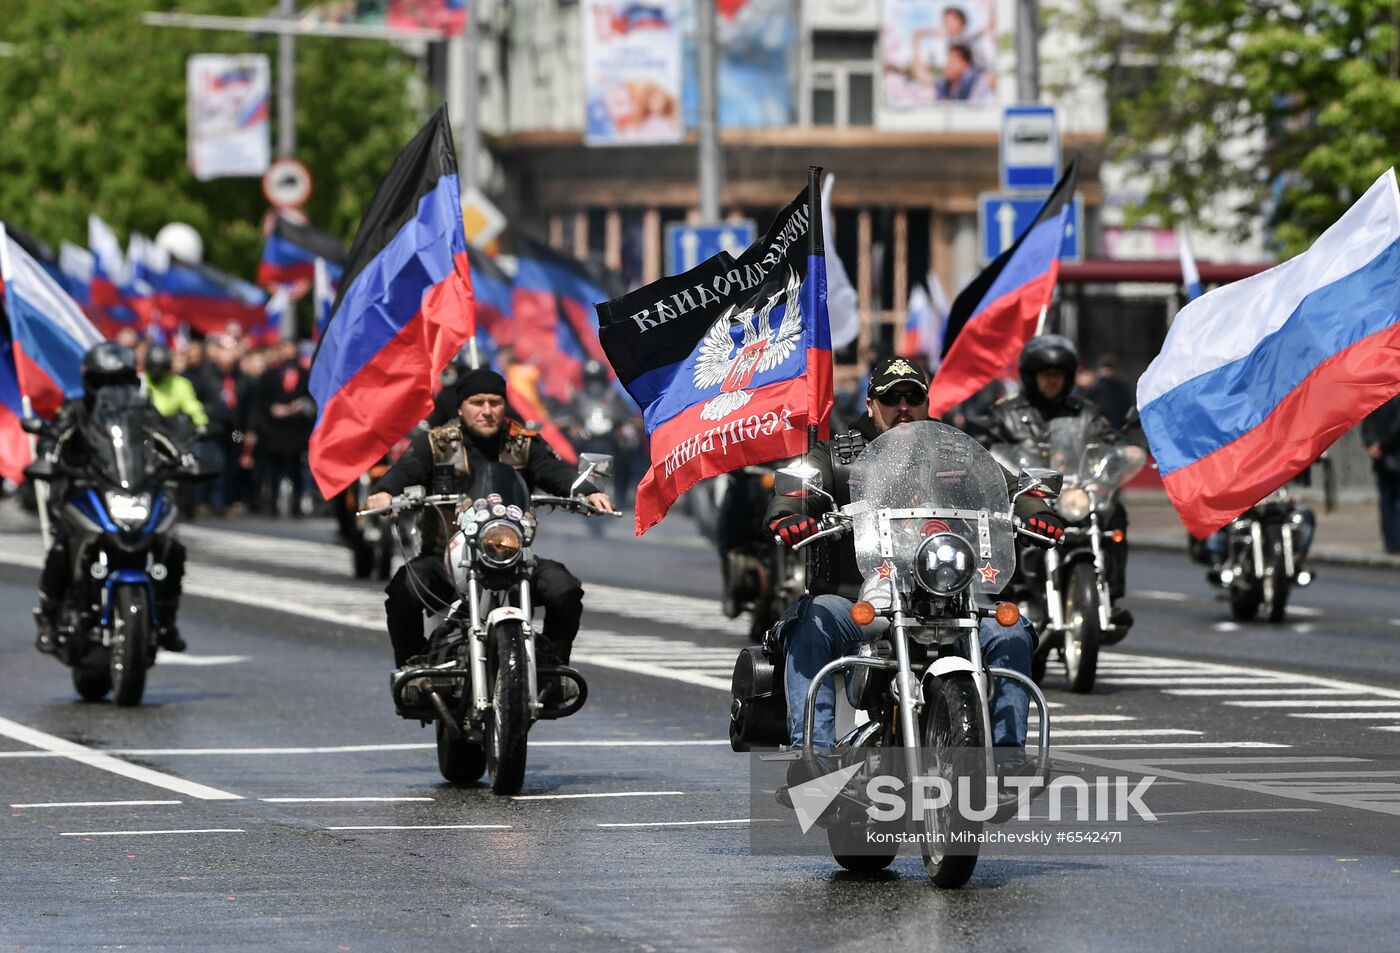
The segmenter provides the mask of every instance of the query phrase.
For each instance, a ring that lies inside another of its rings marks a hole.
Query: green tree
[[[1149,187],[1135,217],[1155,216],[1164,222],[1212,227],[1212,212],[1224,209],[1250,219],[1266,211],[1280,253],[1293,254],[1305,248],[1396,160],[1400,133],[1400,3],[1390,0],[1220,0],[1083,0],[1081,34],[1095,39],[1094,67],[1105,81],[1110,111],[1110,155],[1146,177]]]
[[[265,0],[193,0],[133,3],[128,0],[7,0],[0,32],[0,215],[55,245],[64,238],[86,246],[88,213],[98,213],[122,235],[134,230],[151,235],[169,221],[187,221],[203,235],[209,263],[251,278],[261,251],[260,223],[267,206],[256,178],[195,180],[187,166],[185,78],[187,56],[207,52],[262,52],[275,57],[275,39],[230,33],[156,28],[140,23],[140,12],[151,9],[232,15],[264,15],[271,5]],[[411,95],[415,64],[399,49],[389,43],[301,37],[298,41],[298,157],[310,168],[316,185],[306,211],[314,224],[349,241],[377,184],[424,117]]]

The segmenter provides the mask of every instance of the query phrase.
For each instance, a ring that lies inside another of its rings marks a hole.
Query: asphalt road
[[[591,701],[578,716],[534,729],[524,796],[510,800],[441,783],[428,730],[394,716],[386,688],[390,659],[377,586],[354,581],[326,523],[201,524],[184,529],[192,554],[182,625],[192,649],[186,657],[161,656],[140,709],[77,702],[63,667],[33,651],[29,613],[39,553],[32,527],[6,506],[0,514],[0,672],[0,949],[556,950],[936,950],[1165,949],[1380,950],[1400,949],[1400,595],[1387,572],[1325,569],[1286,625],[1236,625],[1183,554],[1135,553],[1130,577],[1138,628],[1106,658],[1095,694],[1073,697],[1049,680],[1057,763],[1068,770],[1156,777],[1147,802],[1160,817],[1134,846],[1075,852],[988,851],[966,889],[943,892],[929,886],[917,857],[902,856],[884,876],[849,876],[824,857],[752,855],[747,757],[730,752],[726,739],[729,670],[745,628],[718,615],[714,560],[680,519],[635,542],[619,521],[597,539],[581,521],[548,520],[541,551],[564,560],[586,581],[588,610],[574,658],[591,682]]]

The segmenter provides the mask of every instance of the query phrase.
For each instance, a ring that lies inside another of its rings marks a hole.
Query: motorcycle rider
[[[407,486],[432,486],[435,464],[449,463],[455,467],[456,490],[464,490],[474,461],[498,461],[514,466],[532,492],[538,488],[555,495],[568,495],[576,477],[575,471],[556,456],[538,433],[507,417],[506,380],[490,369],[467,370],[455,382],[449,399],[458,413],[437,428],[415,434],[408,450],[374,486],[366,508],[387,507]],[[451,604],[457,596],[444,568],[442,554],[447,541],[435,513],[424,512],[422,553],[398,569],[386,588],[386,619],[397,667],[401,668],[425,650],[423,610],[440,610]],[[530,585],[538,603],[544,607],[543,632],[539,644],[542,665],[567,664],[581,621],[583,593],[582,583],[559,562],[537,557]],[[616,512],[610,497],[587,481],[576,490],[597,510]],[[557,682],[546,690],[558,690]]]
[[[196,428],[206,426],[209,418],[190,380],[181,375],[173,373],[173,359],[170,350],[163,345],[153,344],[146,352],[144,364],[147,393],[156,411],[165,417],[173,417],[183,413]]]
[[[863,581],[856,563],[854,541],[849,535],[820,545],[809,580],[809,594],[792,603],[780,621],[785,640],[785,684],[790,744],[801,746],[805,700],[812,678],[825,665],[842,656],[855,654],[862,639],[862,628],[851,619],[850,611]],[[867,415],[857,420],[852,430],[814,447],[804,461],[819,470],[836,506],[849,504],[849,470],[868,442],[886,431],[906,423],[928,420],[928,378],[920,368],[904,358],[889,358],[874,366],[867,389]],[[989,618],[981,621],[980,641],[985,664],[1019,671],[1029,677],[1036,637],[1027,620],[1005,628]],[[1024,749],[1030,697],[1017,683],[1000,683],[990,707],[994,745]],[[775,495],[766,515],[767,526],[789,547],[820,531],[815,506],[825,506],[825,500],[798,499]],[[1058,541],[1065,525],[1041,500],[1026,494],[1016,502],[1016,515],[1031,531]],[[812,746],[829,749],[835,746],[835,692],[829,680],[818,689]],[[1016,479],[1007,473],[1008,487],[1014,491]]]
[[[578,451],[607,454],[614,457],[615,489],[620,500],[631,482],[631,457],[640,445],[640,430],[633,410],[613,385],[607,366],[598,359],[587,359],[582,368],[582,384],[559,421],[573,447]]]
[[[62,463],[74,467],[85,466],[93,457],[83,435],[83,426],[95,406],[97,392],[108,387],[140,388],[135,354],[128,348],[111,340],[94,346],[81,360],[80,369],[84,392],[82,398],[65,400],[51,425],[42,432],[37,445],[36,460],[55,452]],[[72,577],[69,542],[60,519],[51,520],[52,544],[46,556],[39,583],[39,606],[33,610],[37,629],[36,649],[50,655],[56,651],[59,614]],[[162,561],[167,571],[166,578],[155,583],[156,615],[161,625],[157,633],[160,648],[181,653],[188,647],[176,624],[186,553],[184,545],[172,535]],[[167,424],[153,406],[145,425],[148,431],[169,435]],[[52,506],[63,498],[63,482],[53,482]]]
[[[1022,393],[997,401],[987,419],[983,445],[1006,444],[1045,446],[1049,443],[1050,421],[1062,418],[1078,418],[1090,421],[1090,437],[1108,445],[1122,442],[1122,435],[1112,427],[1093,403],[1074,395],[1073,390],[1079,359],[1074,344],[1066,337],[1056,334],[1034,336],[1023,348],[1018,361]],[[1118,500],[1105,522],[1105,567],[1112,600],[1122,599],[1125,589],[1127,553],[1126,531],[1128,523],[1125,506]],[[1132,615],[1126,608],[1116,606],[1111,610],[1114,626],[1131,627]],[[1121,542],[1112,542],[1114,530],[1125,531]]]

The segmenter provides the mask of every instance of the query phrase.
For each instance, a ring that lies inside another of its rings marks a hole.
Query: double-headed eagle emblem
[[[721,420],[748,404],[753,394],[746,390],[755,374],[771,371],[786,362],[797,348],[803,337],[803,318],[800,305],[801,277],[789,266],[786,282],[761,300],[757,307],[739,311],[732,305],[718,317],[701,342],[693,378],[695,388],[704,390],[720,384],[722,392],[704,405],[699,416],[705,420]],[[776,330],[771,326],[772,311],[780,305],[784,305],[781,320]],[[742,325],[742,340],[736,344],[732,332],[735,325]]]

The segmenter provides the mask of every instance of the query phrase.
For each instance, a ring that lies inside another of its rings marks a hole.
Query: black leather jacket
[[[1102,442],[1112,444],[1121,442],[1121,434],[1111,426],[1092,402],[1073,396],[1051,403],[1033,402],[1023,393],[997,402],[984,420],[985,428],[977,437],[987,447],[999,444],[1024,444],[1043,445],[1049,441],[1049,421],[1065,417],[1088,418],[1096,423],[1096,435]]]

